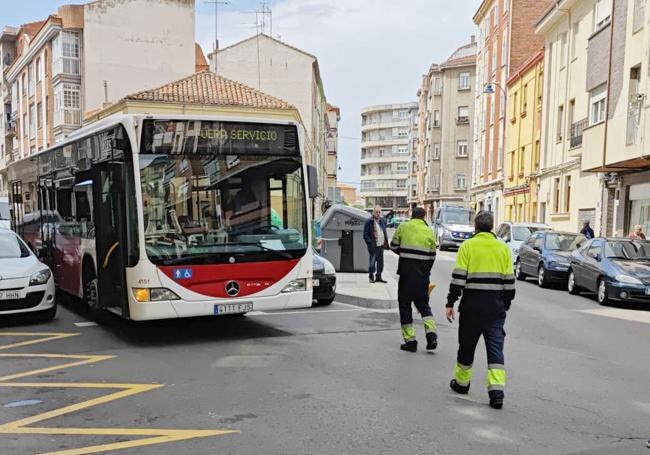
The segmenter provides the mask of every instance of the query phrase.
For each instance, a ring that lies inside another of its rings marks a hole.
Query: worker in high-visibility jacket
[[[427,350],[435,350],[437,346],[437,340],[436,325],[429,302],[430,284],[430,273],[436,257],[436,246],[433,232],[424,219],[425,210],[416,206],[412,211],[412,219],[407,222],[400,224],[391,241],[390,249],[399,255],[398,272],[399,277],[398,288],[398,299],[401,325],[404,342],[400,348],[405,351],[416,352],[418,343],[413,322],[412,303],[422,316],[427,342]]]
[[[504,355],[503,351],[505,338],[504,326],[507,313],[515,296],[515,281],[511,256],[507,246],[491,232],[494,226],[494,219],[492,213],[483,211],[477,214],[475,220],[476,234],[462,244],[458,252],[450,286],[446,308],[447,318],[451,323],[455,319],[454,304],[462,294],[459,310],[459,346],[455,371],[455,378],[450,382],[451,389],[460,394],[468,394],[470,387],[475,350],[479,339],[482,335],[486,345],[488,363],[487,384],[491,407],[501,409],[503,405],[506,376]]]

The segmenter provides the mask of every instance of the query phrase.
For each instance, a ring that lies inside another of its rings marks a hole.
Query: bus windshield
[[[307,246],[307,224],[302,162],[297,148],[293,151],[286,148],[288,140],[284,131],[275,131],[272,125],[236,126],[215,122],[183,122],[155,121],[145,125],[143,147],[139,160],[142,192],[146,250],[151,262],[164,265],[221,263],[263,261],[299,258],[305,254]],[[246,144],[232,142],[229,138],[244,136]],[[275,138],[282,143],[277,147],[262,138]]]
[[[475,212],[471,210],[459,208],[455,209],[447,208],[443,210],[443,223],[453,225],[474,225]]]

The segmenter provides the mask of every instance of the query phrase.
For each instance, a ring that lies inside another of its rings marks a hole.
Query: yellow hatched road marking
[[[32,427],[31,425],[131,396],[151,391],[163,387],[162,384],[81,383],[55,382],[48,383],[38,382],[8,382],[12,380],[45,373],[110,360],[115,356],[101,355],[88,355],[13,353],[1,353],[0,358],[13,358],[36,359],[41,358],[71,360],[62,364],[7,375],[0,378],[0,387],[15,388],[33,388],[52,389],[56,388],[77,389],[112,389],[118,391],[99,397],[0,425],[0,434],[27,435],[49,435],[88,436],[145,437],[139,439],[43,453],[39,455],[83,455],[180,441],[192,439],[226,435],[238,432],[226,429],[212,430],[123,428],[98,428]],[[80,334],[73,333],[43,333],[21,332],[0,332],[0,337],[36,337],[32,339],[0,346],[0,350],[5,350],[72,337]]]

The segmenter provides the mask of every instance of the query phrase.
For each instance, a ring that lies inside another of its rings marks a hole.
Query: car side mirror
[[[316,198],[318,195],[318,173],[317,168],[311,165],[307,165],[307,174],[308,184],[309,198],[312,199]]]

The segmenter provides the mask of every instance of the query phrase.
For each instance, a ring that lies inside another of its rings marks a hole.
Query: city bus
[[[317,193],[316,170],[303,161],[302,134],[297,123],[239,118],[135,115],[113,116],[78,130],[61,143],[42,152],[11,164],[8,170],[13,228],[52,270],[58,289],[81,299],[92,309],[105,309],[132,320],[149,320],[214,315],[223,315],[312,306],[312,263],[310,222],[307,201]]]

